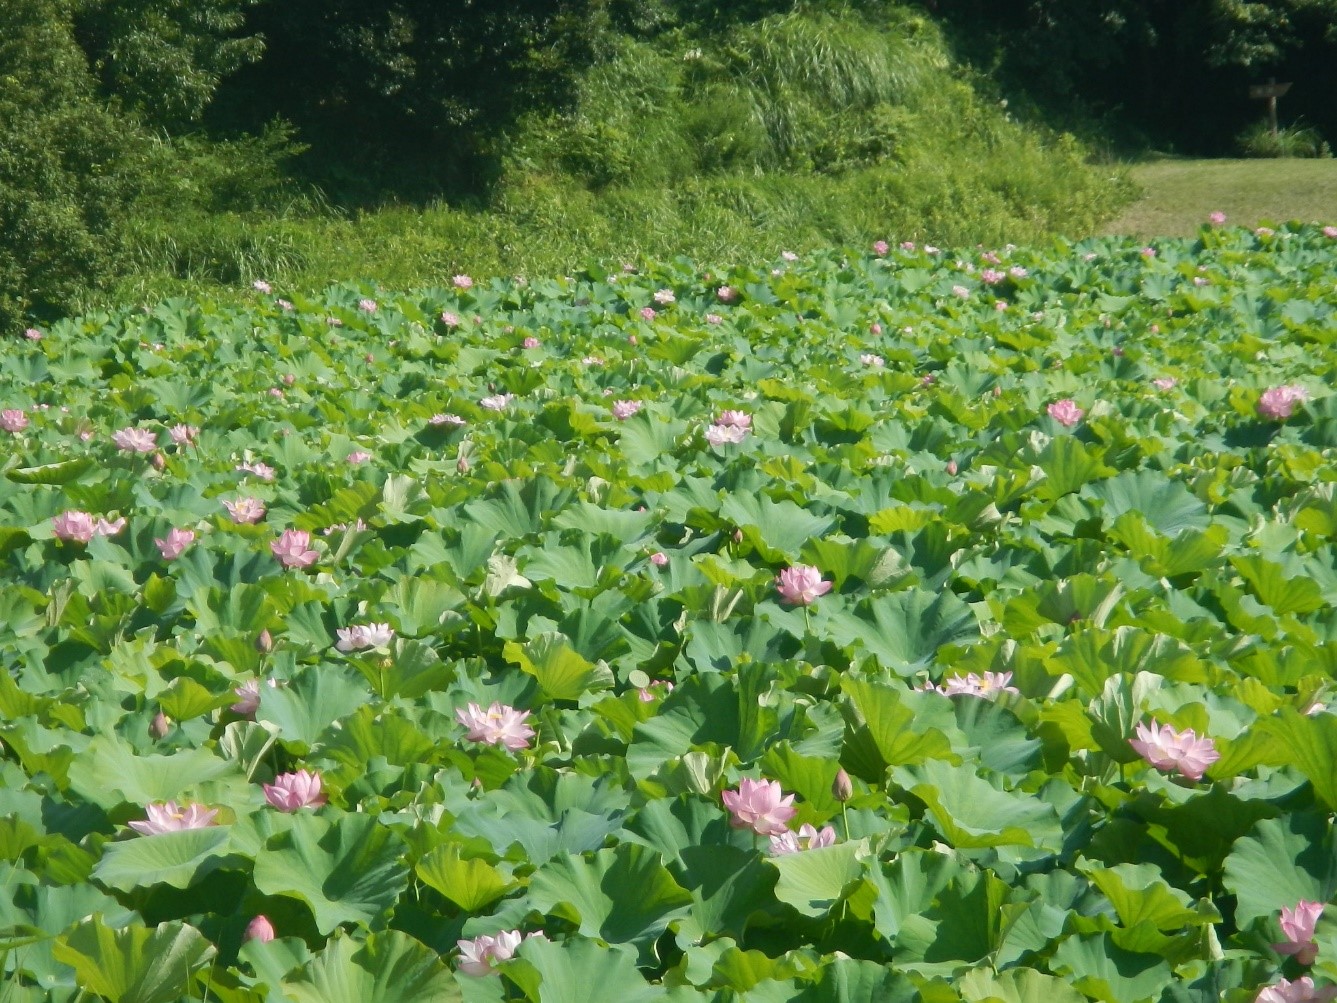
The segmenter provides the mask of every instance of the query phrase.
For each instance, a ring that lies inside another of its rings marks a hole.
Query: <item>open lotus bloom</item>
[[[310,532],[302,530],[286,529],[277,540],[271,542],[270,547],[275,557],[283,567],[288,569],[305,568],[316,562],[320,554],[310,547]]]
[[[831,591],[832,583],[822,580],[820,570],[814,567],[805,565],[795,565],[780,572],[776,579],[776,589],[783,601],[792,605],[810,605],[819,597]]]
[[[304,807],[318,807],[326,803],[327,799],[322,790],[322,780],[318,771],[299,770],[292,773],[283,774],[276,777],[273,784],[264,784],[263,788],[266,798],[270,804],[284,812],[294,812]]]
[[[129,827],[144,835],[154,835],[171,832],[208,827],[216,824],[214,820],[217,814],[217,809],[208,809],[198,804],[188,804],[180,807],[174,800],[165,802],[150,804],[145,807],[146,820],[129,822]]]
[[[112,436],[113,441],[117,448],[123,451],[143,453],[153,452],[157,447],[156,433],[148,429],[140,427],[130,427],[114,432]]]
[[[457,941],[460,954],[457,964],[458,971],[471,976],[482,977],[493,973],[495,964],[511,959],[522,941],[535,938],[546,939],[540,931],[521,935],[520,930],[510,930],[491,935],[481,935],[472,939],[461,939]]]
[[[189,529],[177,528],[171,528],[166,537],[161,539],[155,538],[154,543],[164,560],[171,561],[179,557],[195,539],[195,533]]]
[[[1260,417],[1270,420],[1280,421],[1291,417],[1295,406],[1308,400],[1308,393],[1303,386],[1295,385],[1283,385],[1266,390],[1261,394],[1257,404],[1257,411]]]
[[[1208,767],[1220,758],[1210,737],[1199,738],[1193,730],[1189,729],[1179,732],[1168,725],[1158,727],[1153,719],[1150,726],[1139,724],[1136,729],[1137,739],[1130,740],[1130,746],[1150,765],[1163,772],[1177,772],[1194,781],[1200,780]]]
[[[1317,921],[1324,911],[1324,904],[1320,902],[1302,900],[1292,908],[1282,907],[1280,915],[1280,925],[1284,935],[1288,938],[1286,942],[1274,944],[1273,948],[1280,954],[1294,956],[1299,964],[1307,966],[1313,964],[1318,952],[1318,947],[1314,940],[1314,932]]]
[[[769,836],[770,852],[772,856],[780,856],[833,845],[836,841],[836,834],[833,826],[827,826],[820,830],[805,822],[796,833],[790,829],[779,835]]]
[[[389,645],[396,633],[387,623],[373,623],[365,625],[356,625],[336,630],[337,637],[336,648],[342,652],[350,652]]]
[[[1064,399],[1048,405],[1047,411],[1050,417],[1066,427],[1073,427],[1081,421],[1085,413],[1072,399]]]
[[[722,793],[723,804],[730,814],[730,825],[735,828],[748,828],[759,835],[782,836],[789,832],[788,823],[798,811],[792,805],[795,795],[784,795],[779,782],[742,778],[736,791],[727,790]]]
[[[1293,981],[1281,979],[1275,984],[1262,989],[1256,998],[1255,1003],[1327,1003],[1337,997],[1337,987],[1333,986],[1316,987],[1311,977],[1305,976]]]
[[[476,703],[470,702],[466,708],[455,710],[457,721],[467,729],[466,739],[470,741],[503,746],[513,751],[527,747],[536,733],[526,722],[530,712],[522,712],[512,707],[494,701],[485,711]]]

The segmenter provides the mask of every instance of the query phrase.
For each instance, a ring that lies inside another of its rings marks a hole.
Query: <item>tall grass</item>
[[[126,259],[133,267],[115,294],[140,300],[206,286],[243,288],[256,277],[305,288],[342,280],[372,280],[399,286],[438,282],[461,270],[478,275],[565,271],[589,259],[617,260],[684,255],[719,264],[767,259],[780,251],[896,238],[949,244],[1037,240],[1057,231],[1085,234],[1114,213],[1131,193],[1127,181],[1089,166],[1078,142],[1015,123],[951,62],[935,26],[920,16],[893,7],[881,20],[797,14],[772,17],[716,38],[674,33],[652,43],[624,40],[617,54],[586,73],[572,110],[523,120],[487,206],[387,207],[350,220],[294,201],[262,175],[253,182],[268,192],[265,206],[223,205],[192,213],[149,211],[127,234]],[[226,162],[210,169],[229,178]]]

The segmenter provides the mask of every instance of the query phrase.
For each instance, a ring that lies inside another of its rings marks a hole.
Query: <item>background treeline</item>
[[[1298,81],[1285,106],[1332,134],[1335,0],[1236,1],[926,0],[926,7],[881,0],[796,3],[791,0],[126,0],[0,0],[0,324],[8,326],[90,304],[97,295],[144,298],[265,278],[312,284],[348,277],[419,283],[455,271],[557,270],[588,257],[688,254],[707,259],[760,257],[783,247],[895,237],[956,241],[1033,239],[1049,232],[1087,230],[1126,199],[1129,187],[1068,134],[1133,137],[1137,141],[1216,153],[1260,110],[1238,92],[1266,72]]]

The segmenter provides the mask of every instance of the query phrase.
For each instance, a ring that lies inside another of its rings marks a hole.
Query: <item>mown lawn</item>
[[[1165,160],[1138,165],[1132,168],[1132,179],[1145,190],[1143,196],[1102,229],[1105,234],[1138,236],[1185,236],[1194,233],[1211,211],[1224,211],[1232,224],[1249,225],[1290,220],[1330,222],[1337,218],[1337,159],[1320,160]]]

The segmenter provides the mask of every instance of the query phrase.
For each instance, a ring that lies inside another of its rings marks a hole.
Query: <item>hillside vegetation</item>
[[[0,322],[9,326],[108,301],[147,301],[175,293],[243,288],[259,277],[312,288],[333,280],[373,278],[398,285],[431,283],[456,271],[499,274],[566,271],[589,259],[669,258],[683,253],[705,261],[753,261],[782,249],[866,243],[885,236],[956,244],[1032,240],[1059,230],[1087,232],[1127,200],[1132,189],[1116,170],[1087,166],[1087,151],[1073,138],[1014,121],[973,72],[954,61],[934,21],[906,7],[887,4],[796,12],[781,4],[738,10],[726,31],[706,17],[606,18],[594,25],[598,51],[565,55],[562,73],[536,69],[538,48],[516,64],[533,86],[502,100],[463,92],[458,107],[435,107],[413,97],[428,84],[407,71],[384,86],[401,100],[383,107],[340,84],[327,98],[347,110],[342,146],[330,141],[332,125],[289,99],[290,120],[236,132],[238,96],[276,72],[246,46],[239,5],[218,32],[234,46],[178,56],[204,68],[175,100],[150,105],[145,70],[116,77],[90,37],[115,53],[116,23],[104,9],[98,33],[59,0],[30,5],[0,54],[13,105],[60,110],[37,130],[46,168],[23,156],[0,163],[0,213],[6,223],[0,274]],[[52,125],[69,120],[114,137],[93,164],[84,162],[78,129]],[[426,65],[427,57],[405,48],[404,62],[383,54],[387,66]],[[24,61],[36,48],[59,53],[58,60]],[[402,125],[393,136],[377,130],[380,117]],[[571,31],[548,25],[554,47]],[[137,66],[156,66],[142,51]]]

